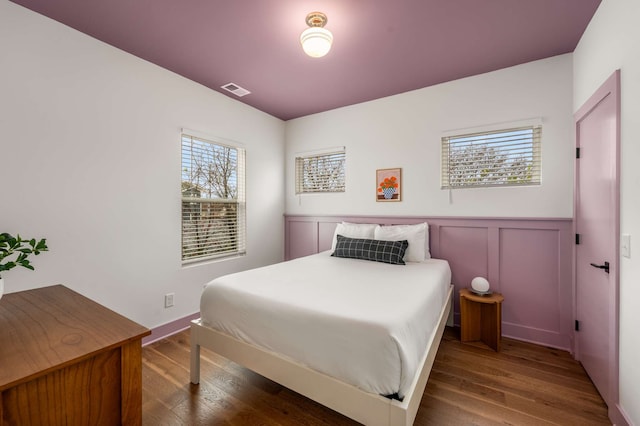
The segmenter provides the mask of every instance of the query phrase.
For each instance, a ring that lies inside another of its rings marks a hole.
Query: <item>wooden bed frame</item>
[[[416,416],[446,323],[452,323],[452,306],[453,288],[451,284],[447,296],[447,302],[442,308],[437,325],[432,332],[412,384],[403,401],[388,398],[367,392],[266,350],[241,341],[224,333],[203,325],[200,318],[191,322],[190,336],[191,346],[190,379],[192,383],[198,384],[200,379],[200,348],[204,347],[317,402],[365,425],[406,426],[412,425]]]

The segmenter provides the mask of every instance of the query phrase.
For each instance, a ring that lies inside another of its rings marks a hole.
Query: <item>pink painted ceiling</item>
[[[400,93],[573,51],[601,0],[148,0],[11,0],[17,3],[103,41],[284,120]],[[299,35],[306,27],[305,16],[316,9],[328,15],[327,28],[334,34],[334,44],[328,55],[322,58],[310,58],[304,54],[299,43]],[[219,88],[230,81],[252,92],[240,99]]]

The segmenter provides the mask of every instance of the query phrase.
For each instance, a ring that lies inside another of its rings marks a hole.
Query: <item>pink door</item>
[[[575,227],[580,240],[576,247],[576,318],[578,322],[576,335],[576,356],[581,362],[607,404],[611,407],[617,402],[618,374],[618,302],[619,190],[618,154],[619,150],[618,136],[619,120],[619,75],[617,71],[585,104],[576,114],[576,134],[579,157],[576,161],[576,182]]]

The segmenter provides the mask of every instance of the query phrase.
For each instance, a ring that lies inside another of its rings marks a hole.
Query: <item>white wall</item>
[[[0,2],[0,232],[20,233],[26,237],[47,237],[50,251],[32,259],[37,271],[18,268],[2,274],[9,292],[61,283],[151,328],[198,311],[201,285],[220,275],[283,260],[284,122],[5,0]],[[243,143],[247,151],[247,187],[248,255],[242,258],[182,268],[180,258],[180,129],[185,127]],[[163,309],[164,293],[175,292],[175,308]]]
[[[518,66],[301,118],[286,122],[286,211],[290,214],[328,214],[516,217],[572,217],[574,134],[572,122],[572,56],[568,54]],[[440,189],[440,143],[443,132],[542,117],[543,123],[542,156],[542,185],[535,187],[468,189],[453,190],[451,204],[448,191]],[[347,191],[342,194],[308,194],[299,197],[295,195],[294,178],[294,161],[296,153],[333,146],[347,146]],[[398,203],[380,203],[375,201],[375,169],[402,167],[402,201]]]
[[[640,17],[640,3],[636,0],[603,0],[574,53],[574,110],[578,109],[617,68],[621,70],[621,233],[632,235],[632,258],[620,258],[620,375],[619,380],[620,404],[632,424],[640,424],[640,395],[638,388],[640,381],[640,369],[637,364],[640,357],[640,341],[638,337],[640,288],[640,198],[640,170],[637,165],[640,154],[640,86],[640,27],[637,22]]]

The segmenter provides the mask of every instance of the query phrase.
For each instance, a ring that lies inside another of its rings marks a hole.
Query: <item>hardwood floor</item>
[[[456,329],[446,328],[414,425],[610,425],[607,415],[607,408],[581,366],[567,352],[503,338],[500,354],[479,346],[461,344]],[[143,348],[143,425],[353,425],[357,423],[205,349],[201,353],[201,384],[192,386],[189,382],[189,332],[185,331]]]

